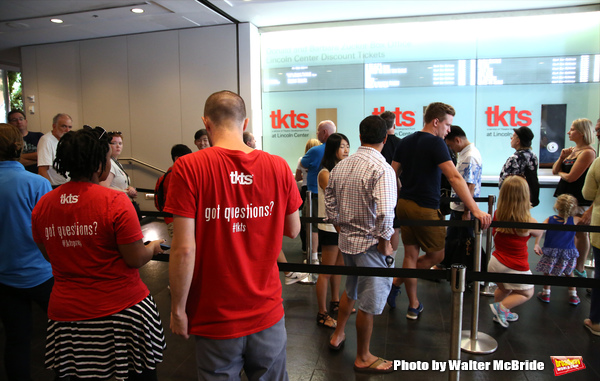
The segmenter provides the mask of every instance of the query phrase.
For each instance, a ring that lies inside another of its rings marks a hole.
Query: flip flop
[[[356,372],[365,373],[377,374],[381,373],[385,374],[386,373],[390,373],[394,371],[393,366],[393,364],[390,368],[386,369],[381,369],[377,368],[379,365],[385,362],[390,363],[392,363],[380,357],[377,360],[367,367],[359,367],[355,365],[354,364],[354,369]]]
[[[330,349],[334,351],[338,351],[342,349],[345,343],[346,339],[345,337],[337,346],[334,346],[332,343],[331,345],[331,340],[333,336],[333,334],[332,334],[329,339],[329,340],[328,344]]]

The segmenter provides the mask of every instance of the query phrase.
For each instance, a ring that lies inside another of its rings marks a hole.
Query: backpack
[[[161,212],[163,211],[165,204],[165,195],[166,193],[164,187],[164,183],[166,178],[172,170],[170,168],[165,174],[158,179],[155,187],[154,204],[157,210]]]

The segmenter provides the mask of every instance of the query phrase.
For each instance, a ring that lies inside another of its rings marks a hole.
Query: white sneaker
[[[286,285],[290,285],[302,280],[306,279],[309,275],[309,273],[291,272],[286,275],[285,276],[285,283]]]

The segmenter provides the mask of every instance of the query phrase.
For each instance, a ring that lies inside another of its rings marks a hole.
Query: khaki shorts
[[[416,245],[420,247],[422,251],[427,253],[441,251],[445,246],[446,226],[401,226],[401,234],[403,245]],[[445,220],[439,209],[423,208],[411,200],[399,199],[397,205],[396,214],[399,219],[418,220]]]

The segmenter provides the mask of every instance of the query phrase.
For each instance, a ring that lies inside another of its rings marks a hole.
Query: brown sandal
[[[336,316],[339,311],[339,301],[330,301],[330,311]],[[351,312],[352,314],[356,313],[356,309],[354,307]]]
[[[331,328],[336,328],[337,326],[337,321],[331,317],[328,313],[318,313],[317,316],[317,324],[320,326]]]
[[[339,310],[339,301],[330,301],[329,306],[332,313],[332,314],[336,314]]]

